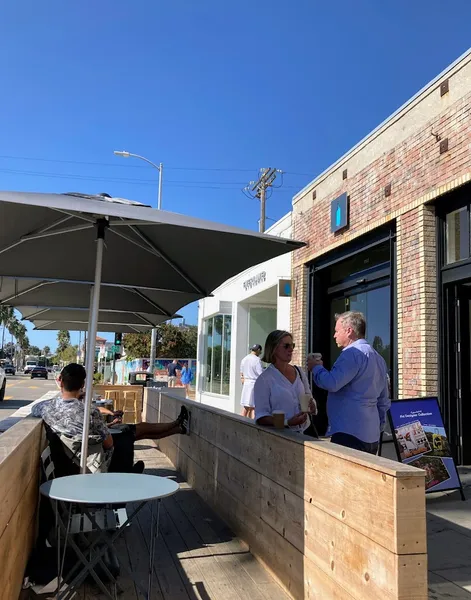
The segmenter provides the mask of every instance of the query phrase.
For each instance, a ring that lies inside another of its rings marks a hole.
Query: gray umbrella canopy
[[[78,331],[88,331],[89,325],[87,321],[59,321],[33,320],[34,330],[43,331],[57,330]],[[110,323],[98,321],[97,326],[97,330],[101,332],[116,333],[116,332],[125,333],[144,333],[153,327],[148,325],[146,326],[142,325],[118,323]]]
[[[53,321],[88,322],[89,312],[89,308],[76,308],[72,309],[59,307],[48,308],[33,306],[19,306],[18,309],[22,316],[23,320],[27,320],[35,322],[38,320],[45,321]],[[98,316],[98,326],[101,323],[131,325],[141,326],[147,328],[151,328],[156,326],[167,320],[168,316],[161,316],[148,313],[126,312],[106,310],[100,309]],[[66,329],[62,327],[55,329]],[[176,314],[173,318],[177,318]],[[100,331],[107,331],[102,329]]]
[[[69,283],[50,281],[39,279],[22,279],[0,276],[0,303],[7,304],[14,307],[28,306],[35,307],[61,307],[78,308],[89,307],[91,284]],[[168,291],[164,290],[149,290],[102,284],[100,298],[100,308],[106,310],[147,313],[165,316],[170,319],[179,308],[200,298],[200,294]],[[0,272],[3,266],[3,262],[0,254]]]
[[[93,282],[96,264],[97,228],[105,240],[102,262],[101,282],[140,288],[162,289],[206,296],[227,279],[253,265],[293,250],[304,245],[288,239],[269,236],[241,229],[99,196],[10,192],[0,192],[0,275],[7,276],[82,282]],[[172,312],[183,306],[184,302]]]
[[[199,297],[207,296],[224,281],[251,266],[299,248],[304,244],[284,238],[273,237],[177,214],[153,209],[124,200],[101,196],[89,196],[78,194],[47,194],[12,192],[0,192],[0,276],[82,283],[93,283],[88,331],[89,344],[94,343],[98,324],[101,291],[104,284],[118,285],[126,288],[189,294]],[[82,472],[86,472],[89,421],[87,417],[84,422],[81,463]],[[86,377],[85,414],[89,414],[92,400],[92,377]],[[90,344],[87,354],[87,373],[93,373],[94,353]],[[170,312],[175,312],[189,301],[183,301]]]

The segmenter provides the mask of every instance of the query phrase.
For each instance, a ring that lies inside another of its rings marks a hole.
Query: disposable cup
[[[309,412],[309,404],[312,397],[311,394],[303,393],[305,394],[301,394],[299,399],[300,399],[301,412]]]
[[[277,429],[284,429],[285,413],[282,411],[273,411],[272,415],[273,419],[274,427]]]

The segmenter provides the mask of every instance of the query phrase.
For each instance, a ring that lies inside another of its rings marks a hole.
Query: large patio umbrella
[[[62,321],[71,322],[88,322],[89,318],[89,309],[85,308],[51,307],[25,306],[18,306],[17,309],[22,315],[22,320],[51,322],[52,321],[58,322]],[[169,317],[164,315],[157,315],[150,313],[126,312],[115,310],[105,310],[100,308],[98,316],[98,323],[133,325],[152,328],[169,319]],[[178,315],[173,315],[172,318],[178,318]]]
[[[0,267],[0,303],[16,307],[28,306],[41,308],[48,307],[54,308],[58,307],[79,308],[89,307],[90,301],[90,292],[94,281],[86,283],[62,282],[43,279],[1,277],[2,266]],[[150,313],[171,318],[179,308],[200,298],[201,294],[164,290],[166,289],[148,289],[128,287],[102,283],[100,298],[100,308],[104,310],[117,310],[121,312],[142,313]],[[0,259],[0,266],[4,260]]]
[[[89,327],[88,321],[53,321],[33,320],[34,330],[43,331],[67,330],[68,331],[88,331]],[[144,333],[156,326],[152,326],[139,324],[111,323],[98,321],[97,326],[97,331],[113,333],[119,332],[122,333]]]
[[[101,283],[114,284],[134,289],[145,288],[156,291],[163,290],[207,296],[225,280],[253,265],[301,247],[303,244],[289,239],[270,236],[173,213],[153,209],[124,200],[111,198],[105,195],[91,196],[80,194],[47,194],[12,192],[0,192],[0,275],[23,278],[60,280],[67,282],[93,283],[89,323],[89,344],[96,336],[101,287]],[[82,445],[82,471],[86,470],[89,421],[85,418]],[[86,384],[85,415],[90,413],[93,379],[89,375]],[[87,373],[93,373],[93,352],[87,352]],[[183,302],[174,312],[187,303]]]

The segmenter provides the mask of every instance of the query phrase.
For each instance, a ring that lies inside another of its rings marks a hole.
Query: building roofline
[[[267,234],[272,230],[278,226],[281,222],[292,216],[292,210],[289,211],[275,222],[268,228],[265,231]]]
[[[354,155],[359,151],[369,142],[380,134],[411,109],[422,99],[434,91],[437,83],[447,75],[449,76],[452,71],[456,72],[460,70],[471,60],[471,47],[466,52],[449,65],[438,75],[401,106],[385,120],[362,139],[354,146],[315,178],[301,190],[293,196],[293,204],[304,195],[328,176],[331,172],[340,167],[343,163]]]

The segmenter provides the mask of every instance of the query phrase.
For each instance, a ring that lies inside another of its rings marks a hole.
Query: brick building
[[[390,370],[393,398],[405,398],[438,394],[456,456],[461,463],[471,463],[471,263],[470,240],[471,168],[471,55],[468,51],[369,135],[294,197],[293,204],[293,238],[306,241],[309,245],[293,254],[294,296],[292,300],[291,327],[300,351],[322,351],[327,367],[339,355],[332,338],[335,313],[347,310],[362,310],[368,321],[367,338],[385,358]],[[298,354],[296,362],[304,361],[304,355]]]

